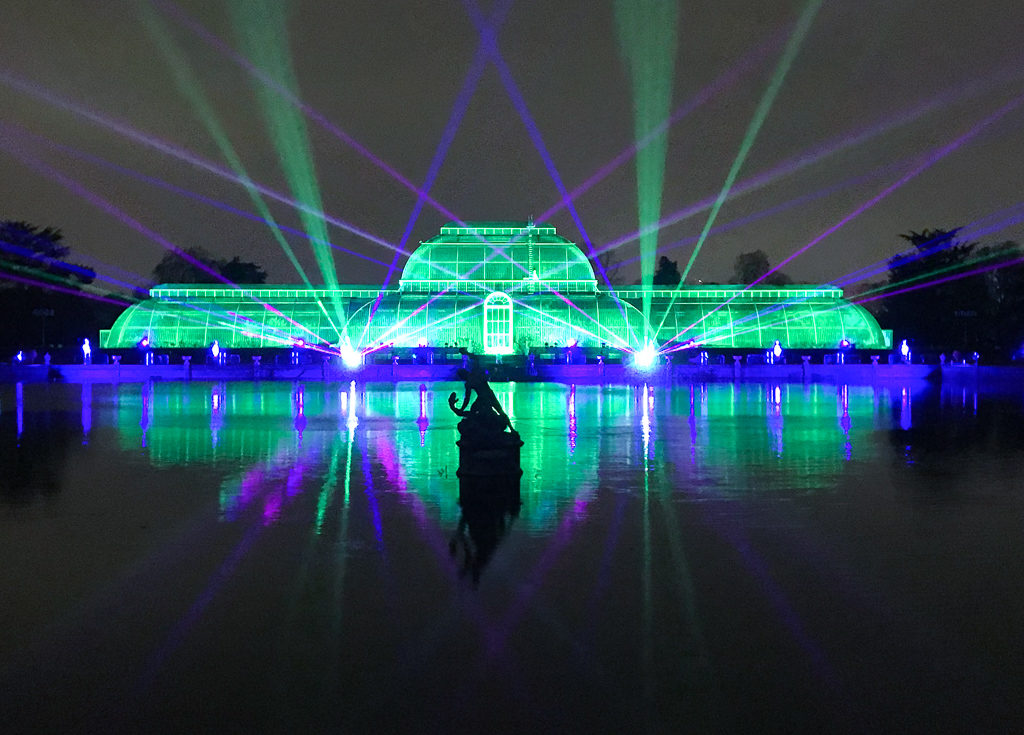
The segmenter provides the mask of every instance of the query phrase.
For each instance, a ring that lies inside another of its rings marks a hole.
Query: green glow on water
[[[805,7],[774,71],[770,82],[761,99],[749,124],[739,149],[687,263],[683,270],[680,285],[685,282],[703,245],[762,126],[772,106],[786,76],[804,41],[812,23],[822,3],[822,0],[809,0]]]
[[[328,287],[336,288],[338,284],[335,264],[329,238],[305,120],[300,111],[267,85],[258,82],[255,88],[286,178],[296,201],[300,203],[299,215],[310,241],[324,282]],[[232,0],[230,7],[234,23],[243,51],[264,73],[298,97],[298,83],[291,61],[286,32],[287,25],[286,4],[268,0]],[[335,311],[340,317],[343,309],[335,302]]]
[[[664,535],[658,520],[668,514],[668,494],[754,492],[816,492],[840,474],[850,458],[871,462],[877,427],[889,420],[898,387],[741,384],[655,387],[653,394],[639,385],[578,386],[495,383],[496,394],[523,436],[521,494],[524,507],[520,524],[529,528],[553,528],[567,506],[584,513],[587,500],[604,485],[649,499],[656,538]],[[96,387],[92,398],[95,442],[112,422],[118,448],[132,457],[143,456],[154,468],[203,467],[229,475],[220,490],[221,521],[234,522],[255,511],[286,484],[293,466],[302,465],[301,484],[289,488],[292,517],[302,507],[309,513],[310,531],[334,538],[333,513],[344,513],[363,485],[356,456],[367,456],[371,466],[401,466],[401,475],[388,480],[417,495],[441,524],[458,523],[456,417],[447,409],[446,396],[460,384],[438,384],[423,394],[429,425],[420,424],[421,394],[417,383],[358,386],[310,381],[303,389],[305,423],[300,452],[293,415],[294,389],[290,384],[248,384],[159,383]],[[686,616],[697,641],[700,634],[700,618],[684,604],[689,584],[682,539],[667,538],[670,566],[654,565],[677,577],[664,582],[680,585],[680,615]],[[703,483],[709,475],[722,478],[712,488]]]
[[[315,531],[317,535],[321,534],[326,513],[334,494],[337,484],[337,472],[339,461],[339,453],[336,441],[332,447],[329,468],[323,483],[317,504]]]
[[[668,140],[667,130],[656,132],[670,114],[677,42],[678,4],[671,0],[616,0],[614,7],[620,48],[629,70],[633,90],[634,136],[638,146],[635,165],[637,178],[638,220],[640,232],[641,284],[650,286],[653,279],[658,233],[657,225],[661,212],[665,162]],[[650,321],[651,301],[649,296],[644,296],[641,310],[646,322]],[[644,335],[645,340],[651,336],[649,332]]]
[[[243,183],[251,201],[268,225],[273,236],[304,283],[308,286],[312,284],[282,232],[264,200],[254,185],[193,70],[192,66],[168,32],[164,24],[148,1],[137,3],[145,26],[165,60],[178,89],[188,100],[231,168]]]

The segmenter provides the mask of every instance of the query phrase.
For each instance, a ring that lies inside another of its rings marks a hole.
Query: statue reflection
[[[449,543],[449,549],[453,557],[458,557],[460,547],[464,556],[460,576],[470,576],[475,587],[479,583],[480,575],[512,520],[519,516],[520,502],[520,451],[523,443],[490,386],[486,375],[477,362],[471,371],[460,367],[456,374],[466,383],[461,407],[456,393],[451,393],[448,402],[452,411],[462,419],[458,425],[459,468],[457,472],[460,481],[459,502],[462,512],[458,526]],[[475,393],[476,400],[470,402]]]
[[[449,542],[449,551],[455,559],[462,553],[460,577],[469,577],[475,588],[479,583],[481,573],[511,524],[518,517],[521,504],[519,474],[500,476],[472,476],[460,477],[459,502],[461,514],[457,527]]]

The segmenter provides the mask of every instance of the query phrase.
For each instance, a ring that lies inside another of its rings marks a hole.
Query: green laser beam
[[[788,41],[770,82],[763,95],[748,126],[746,133],[721,190],[714,203],[687,264],[684,268],[680,282],[673,294],[667,314],[676,298],[680,287],[684,284],[696,258],[699,254],[720,210],[729,194],[733,184],[753,145],[791,66],[802,46],[807,34],[823,0],[809,0],[805,7]],[[664,322],[664,315],[662,321],[655,333],[659,332]]]
[[[170,69],[176,85],[193,107],[200,121],[211,136],[227,162],[243,184],[252,202],[268,225],[273,236],[305,284],[312,287],[309,279],[247,171],[217,116],[187,58],[172,38],[165,25],[146,0],[139,0],[138,6],[144,25]]]
[[[668,139],[667,130],[662,124],[670,115],[677,39],[678,4],[672,0],[616,0],[614,7],[620,49],[630,73],[633,91],[634,137],[637,144],[635,163],[637,182],[638,225],[640,229],[641,283],[649,285],[653,279],[658,233],[657,224],[660,219]],[[642,312],[649,331],[651,304],[650,293],[645,293],[642,302]]]
[[[311,241],[315,257],[325,284],[335,290],[338,286],[336,269],[324,218],[314,213],[323,212],[322,200],[317,180],[305,118],[293,105],[282,100],[280,95],[267,84],[255,84],[255,90],[286,178],[295,199],[300,203],[299,214],[304,228]],[[298,99],[298,82],[291,60],[286,33],[287,21],[285,4],[271,0],[233,0],[229,5],[234,26],[244,52],[262,72]],[[339,322],[343,322],[341,304],[332,296],[332,303]]]

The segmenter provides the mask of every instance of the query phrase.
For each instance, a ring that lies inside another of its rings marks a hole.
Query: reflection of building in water
[[[821,475],[840,473],[851,453],[860,461],[871,460],[862,453],[875,445],[863,436],[893,419],[882,413],[909,402],[899,387],[736,384],[661,386],[644,394],[643,385],[498,384],[494,386],[502,403],[515,411],[515,425],[523,435],[520,524],[526,528],[551,527],[567,504],[587,499],[603,481],[625,492],[638,491],[646,455],[652,483],[663,482],[675,492],[688,492],[695,487],[756,487],[765,493],[782,486],[813,491],[821,487]],[[304,481],[321,494],[334,461],[334,485],[362,482],[359,472],[345,474],[347,454],[354,466],[380,468],[387,481],[414,495],[444,523],[453,528],[460,513],[454,495],[458,462],[456,420],[444,400],[455,384],[403,383],[376,388],[350,383],[265,384],[156,382],[149,385],[125,384],[113,388],[121,447],[134,453],[145,443],[147,456],[155,466],[237,464],[243,469],[221,489],[223,509],[247,507],[244,498],[273,483]],[[767,473],[763,483],[744,482],[744,475]],[[303,474],[290,476],[289,469],[301,461]],[[93,409],[108,402],[93,400]]]

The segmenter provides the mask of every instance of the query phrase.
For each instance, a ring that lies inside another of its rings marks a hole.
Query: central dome
[[[555,290],[559,292],[592,293],[596,291],[596,279],[590,262],[573,242],[557,234],[554,226],[529,222],[488,222],[448,223],[441,228],[439,235],[421,243],[406,263],[400,283],[400,291],[408,293],[434,293],[449,289],[465,292],[516,291]]]

